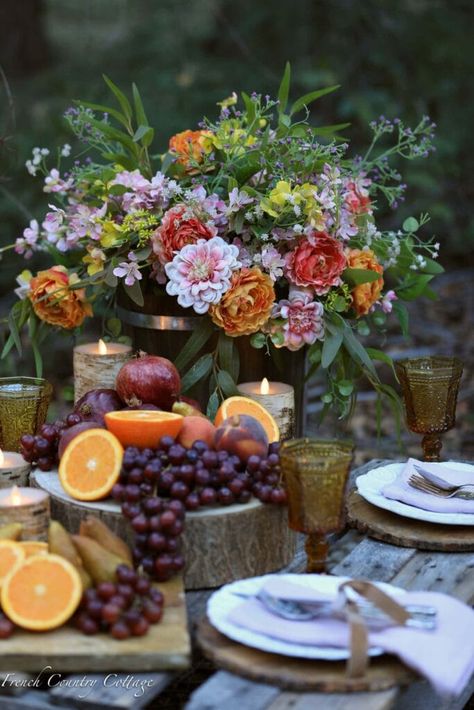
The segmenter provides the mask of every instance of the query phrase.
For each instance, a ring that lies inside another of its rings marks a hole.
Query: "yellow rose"
[[[81,325],[86,316],[92,316],[92,308],[85,298],[85,289],[77,289],[71,290],[70,286],[78,281],[77,275],[68,276],[67,270],[62,266],[55,266],[47,270],[39,272],[30,282],[30,289],[28,296],[33,306],[34,311],[39,318],[48,323],[67,329],[72,329]]]
[[[239,272],[235,272],[232,277],[230,289],[225,293],[218,304],[210,308],[209,312],[214,323],[224,330],[226,334],[233,337],[255,333],[266,323],[270,315],[275,298],[275,294],[270,277],[263,273],[259,269],[255,268],[244,268]]]
[[[352,301],[352,305],[358,317],[368,314],[372,305],[379,299],[384,283],[382,276],[378,279],[371,282],[358,285],[351,290]],[[357,249],[351,249],[347,254],[347,266],[350,268],[371,270],[383,275],[383,269],[374,253],[370,250],[364,251]]]

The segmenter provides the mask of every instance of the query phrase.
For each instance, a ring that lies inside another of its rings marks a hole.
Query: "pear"
[[[60,555],[71,563],[77,570],[81,578],[83,588],[86,589],[90,587],[92,583],[91,577],[83,566],[81,557],[78,553],[70,535],[60,522],[55,520],[50,520],[48,539],[50,552]]]
[[[94,540],[88,537],[81,535],[73,535],[72,537],[75,545],[82,559],[83,565],[95,584],[103,582],[116,582],[116,570],[119,565],[123,564],[123,559],[107,550]]]
[[[131,551],[127,544],[108,527],[100,518],[93,516],[88,516],[81,522],[80,529],[80,535],[88,537],[94,540],[107,550],[121,558],[128,566],[133,566],[133,560]]]
[[[22,532],[22,523],[11,523],[0,527],[0,540],[19,540]]]
[[[202,417],[207,418],[205,414],[190,404],[182,401],[177,401],[172,406],[172,413],[179,414],[185,417],[190,416],[198,416]]]

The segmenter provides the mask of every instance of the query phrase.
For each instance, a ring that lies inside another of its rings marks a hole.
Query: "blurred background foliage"
[[[27,174],[24,164],[34,146],[53,148],[71,140],[62,115],[75,98],[106,103],[110,100],[100,74],[106,73],[123,88],[137,82],[152,124],[156,127],[155,153],[165,150],[170,134],[195,126],[202,115],[215,113],[216,103],[235,89],[275,94],[286,60],[292,63],[294,95],[339,82],[341,90],[317,103],[313,111],[318,123],[352,122],[346,132],[356,153],[363,150],[371,138],[367,123],[380,115],[415,122],[426,112],[437,124],[437,153],[428,159],[403,166],[404,181],[409,185],[406,201],[395,215],[383,214],[385,224],[399,224],[405,216],[429,210],[433,221],[424,229],[437,235],[442,246],[441,259],[445,266],[473,264],[474,230],[473,201],[474,143],[471,130],[474,124],[472,26],[473,0],[273,0],[269,2],[217,0],[46,0],[2,0],[0,7],[0,64],[3,74],[0,91],[0,245],[14,241],[31,217],[41,219],[48,201],[39,181]],[[11,299],[15,276],[25,263],[9,251],[0,265],[2,317]],[[34,271],[41,263],[37,260],[30,265]],[[73,157],[81,148],[73,144]]]

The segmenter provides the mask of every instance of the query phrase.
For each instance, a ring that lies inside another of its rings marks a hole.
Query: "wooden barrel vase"
[[[180,307],[175,298],[169,296],[148,280],[144,287],[144,307],[137,306],[123,291],[119,291],[117,315],[124,325],[124,332],[131,337],[135,347],[149,353],[160,355],[174,361],[181,351],[202,317],[187,309]],[[285,348],[274,350],[270,356],[265,348],[256,349],[251,346],[249,336],[242,336],[235,339],[240,358],[240,367],[239,382],[260,381],[264,376],[270,380],[284,382],[293,386],[295,390],[295,436],[302,436],[304,431],[306,357],[306,348],[293,352]],[[207,381],[195,385],[189,394],[200,402],[203,406],[207,403],[209,392]],[[200,356],[214,348],[216,344],[217,334],[196,356],[192,362],[196,361]]]

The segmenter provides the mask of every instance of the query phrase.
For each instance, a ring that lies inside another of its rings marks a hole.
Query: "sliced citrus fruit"
[[[24,550],[26,557],[29,557],[36,554],[47,554],[49,549],[48,547],[48,543],[40,541],[21,541],[19,543]]]
[[[51,554],[41,554],[29,557],[12,570],[2,586],[1,597],[2,608],[11,621],[28,630],[44,631],[56,628],[66,622],[76,611],[82,596],[82,584],[78,573],[72,564],[60,556]]]
[[[25,559],[26,555],[25,551],[22,546],[18,542],[10,540],[0,540],[0,588],[2,585],[4,580],[16,565],[20,564]]]
[[[278,426],[274,418],[266,408],[258,402],[249,398],[242,396],[232,396],[224,401],[218,409],[215,420],[215,425],[220,426],[224,420],[234,415],[248,415],[253,417],[259,421],[265,430],[268,437],[269,443],[279,441],[280,435]]]
[[[105,416],[105,422],[108,430],[114,434],[124,446],[135,446],[141,448],[156,448],[161,437],[167,435],[175,437],[179,434],[183,423],[183,416],[177,413],[149,410],[122,410],[109,412]]]
[[[72,497],[78,500],[89,501],[98,500],[107,496],[119,478],[123,455],[123,448],[116,436],[105,429],[89,429],[76,436],[67,446],[60,461],[59,468],[59,477],[64,490]]]

